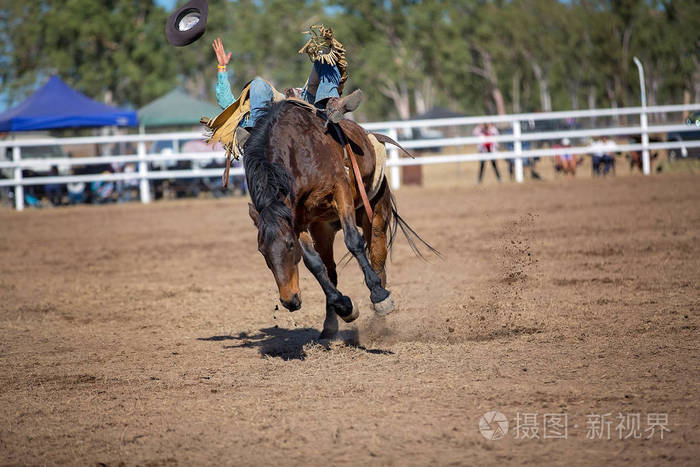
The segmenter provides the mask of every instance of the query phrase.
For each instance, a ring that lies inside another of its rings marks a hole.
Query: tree
[[[390,99],[398,116],[403,119],[408,118],[412,111],[412,98],[423,109],[434,100],[434,80],[437,74],[432,57],[433,49],[425,40],[424,35],[442,31],[432,23],[440,20],[439,15],[442,2],[438,0],[428,0],[421,2],[405,0],[380,1],[376,0],[339,1],[342,12],[336,19],[338,36],[347,44],[348,50],[353,52],[350,57],[351,75],[367,90],[375,89],[384,97]]]
[[[0,0],[0,93],[16,102],[53,71],[87,95],[137,107],[181,84],[198,97],[213,98],[216,69],[211,43],[219,36],[233,56],[228,70],[234,93],[255,76],[263,76],[280,89],[303,85],[311,67],[307,57],[296,54],[305,41],[301,33],[314,23],[326,23],[347,48],[350,78],[345,89],[362,88],[368,97],[357,112],[361,119],[405,118],[440,105],[465,113],[495,113],[576,108],[584,101],[589,107],[634,105],[639,102],[638,77],[631,57],[638,56],[646,66],[649,103],[700,101],[700,4],[695,0],[468,0],[457,2],[445,0],[275,0],[210,0],[207,32],[199,41],[182,48],[171,47],[165,40],[164,25],[168,14],[149,0],[35,0],[28,2]]]
[[[229,69],[229,76],[234,94],[257,75],[269,80],[280,89],[303,86],[311,68],[308,57],[297,53],[305,42],[304,32],[313,24],[322,20],[322,7],[315,1],[255,0],[242,0],[234,2],[223,0],[210,0],[207,31],[200,40],[186,47],[170,49],[166,52],[169,58],[178,64],[181,76],[186,86],[192,93],[201,97],[212,97],[217,69],[211,45],[215,38],[221,37],[226,50],[232,53]]]
[[[0,27],[5,35],[2,62],[7,64],[0,73],[0,89],[8,93],[11,100],[18,100],[39,79],[55,72],[68,83],[93,98],[101,98],[109,103],[139,106],[169,91],[177,80],[177,65],[169,60],[164,52],[168,46],[163,32],[167,13],[152,1],[110,0],[97,2],[90,0],[36,0],[31,2],[10,2],[0,10]]]

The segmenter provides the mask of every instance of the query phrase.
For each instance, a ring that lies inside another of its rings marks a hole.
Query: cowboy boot
[[[326,113],[328,120],[334,123],[337,123],[343,119],[345,113],[354,111],[358,108],[363,98],[363,94],[361,90],[357,89],[347,96],[340,98],[329,98],[326,105]]]

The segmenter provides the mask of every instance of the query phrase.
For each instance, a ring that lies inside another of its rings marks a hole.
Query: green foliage
[[[163,52],[170,60],[178,64],[181,77],[189,91],[201,97],[213,98],[216,75],[216,61],[212,46],[213,40],[220,36],[227,52],[233,52],[228,68],[234,94],[257,75],[269,80],[279,89],[303,86],[312,65],[307,56],[296,54],[306,41],[303,33],[310,25],[323,19],[320,15],[323,10],[319,2],[313,1],[259,0],[241,0],[233,2],[222,0],[209,0],[209,18],[205,35],[198,41],[186,47],[179,48],[169,47]]]
[[[53,71],[94,99],[111,95],[115,103],[138,107],[182,84],[193,94],[212,99],[217,65],[210,43],[219,36],[232,56],[229,71],[234,91],[256,76],[268,78],[280,89],[303,85],[311,66],[307,57],[296,54],[305,40],[301,32],[316,22],[332,27],[348,51],[350,81],[345,89],[363,88],[368,98],[360,109],[360,119],[403,118],[438,105],[466,113],[502,112],[635,105],[639,103],[638,76],[631,57],[638,56],[645,65],[649,103],[674,103],[700,99],[700,4],[695,0],[467,0],[461,1],[433,0],[210,0],[208,30],[201,40],[182,49],[169,46],[165,40],[164,25],[168,14],[150,0],[34,0],[27,2],[0,0],[0,93],[16,102]]]
[[[2,62],[5,66],[0,71],[1,90],[7,92],[10,99],[17,100],[46,75],[56,73],[69,84],[96,99],[111,101],[117,104],[139,106],[171,90],[176,80],[178,67],[163,53],[167,44],[163,33],[167,13],[149,1],[121,0],[33,0],[29,2],[6,2],[0,10],[0,28],[3,32]]]
[[[394,103],[393,116],[405,114],[401,97],[409,100],[410,114],[420,110],[420,102],[432,87],[431,103],[468,113],[498,112],[500,98],[506,103],[499,110],[528,111],[633,105],[640,104],[638,76],[632,58],[637,55],[644,63],[647,76],[647,90],[650,103],[680,103],[689,97],[696,101],[700,99],[700,35],[700,3],[692,0],[583,0],[564,2],[555,0],[469,1],[453,2],[436,0],[341,0],[334,20],[342,26],[342,37],[349,42],[350,63],[360,70],[351,75],[355,84],[369,93],[371,104],[362,109],[384,119]]]

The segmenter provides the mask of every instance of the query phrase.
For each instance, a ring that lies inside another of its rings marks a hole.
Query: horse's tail
[[[407,150],[392,138],[386,135],[379,133],[371,132],[370,134],[374,136],[377,140],[382,143],[386,143],[394,145],[410,158],[415,159],[415,156]]]
[[[395,238],[400,229],[415,254],[423,260],[427,260],[421,249],[425,248],[431,253],[442,259],[441,253],[424,240],[398,213],[396,200],[393,193],[389,191],[391,207],[391,219],[389,223],[389,239],[387,245],[387,249],[391,252]],[[388,189],[388,182],[385,178],[385,189]]]

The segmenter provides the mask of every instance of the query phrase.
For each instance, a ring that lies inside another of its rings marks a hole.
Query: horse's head
[[[258,212],[254,206],[249,203],[249,214],[258,230],[258,249],[264,257],[267,264],[273,274],[279,290],[280,300],[284,307],[291,311],[295,311],[301,307],[301,297],[299,285],[298,264],[302,255],[299,240],[292,227],[291,211],[282,202],[277,202]]]

